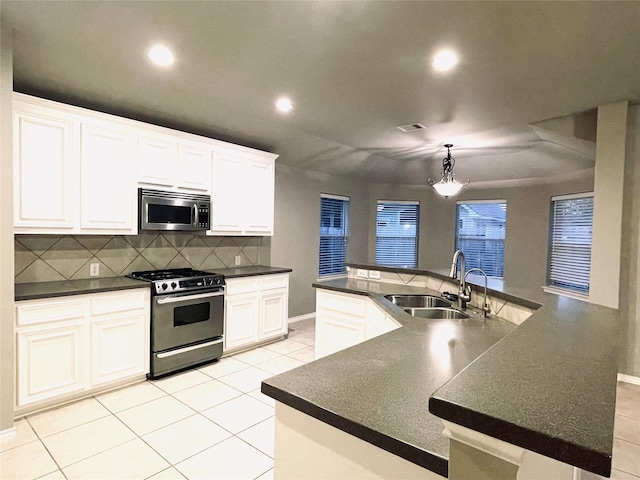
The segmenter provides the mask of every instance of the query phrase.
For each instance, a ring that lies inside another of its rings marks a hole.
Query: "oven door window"
[[[209,321],[211,317],[210,313],[211,307],[211,302],[206,302],[183,306],[178,306],[174,308],[174,327],[178,327],[203,322]]]

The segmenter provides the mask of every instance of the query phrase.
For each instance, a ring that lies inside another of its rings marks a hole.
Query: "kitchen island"
[[[278,459],[295,457],[298,445],[278,446],[278,429],[293,429],[307,418],[314,422],[303,426],[311,431],[315,421],[349,436],[333,439],[347,446],[350,437],[368,445],[362,449],[356,443],[350,453],[342,448],[347,463],[359,466],[368,478],[384,478],[389,476],[382,463],[371,459],[379,452],[422,469],[422,478],[448,477],[449,470],[450,439],[444,436],[442,419],[501,442],[597,473],[606,475],[610,473],[617,369],[619,319],[617,311],[562,297],[548,297],[546,303],[518,327],[501,319],[429,320],[414,318],[398,309],[384,298],[385,294],[438,293],[426,288],[398,283],[345,278],[313,284],[316,288],[366,296],[387,312],[402,326],[398,329],[264,381],[262,391],[276,400],[276,477],[281,476]],[[333,448],[311,433],[311,437],[321,451]],[[405,477],[419,477],[421,473],[408,467]],[[327,465],[327,478],[337,473]]]

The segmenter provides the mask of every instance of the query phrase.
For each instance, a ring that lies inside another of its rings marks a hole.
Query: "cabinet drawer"
[[[261,289],[264,290],[283,288],[288,286],[288,273],[283,275],[267,275],[261,277]]]
[[[97,315],[118,312],[136,310],[144,308],[147,302],[144,292],[140,291],[133,292],[121,293],[99,295],[91,299],[91,315]]]
[[[66,320],[81,319],[85,316],[83,299],[79,298],[70,298],[62,300],[50,300],[30,302],[18,302],[16,305],[16,322],[18,326],[31,325]]]
[[[231,279],[226,281],[226,294],[229,295],[241,294],[255,292],[253,293],[257,293],[258,289],[258,277],[248,277],[250,278],[235,279]]]
[[[353,295],[343,295],[317,291],[317,309],[326,309],[354,315],[362,317],[365,317],[366,313],[366,297],[358,298]]]

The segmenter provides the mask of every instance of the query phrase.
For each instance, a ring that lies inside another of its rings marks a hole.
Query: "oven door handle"
[[[164,304],[175,303],[187,300],[192,300],[212,297],[223,296],[224,294],[224,290],[221,291],[198,294],[191,294],[176,296],[168,296],[164,297],[156,298],[156,302],[159,304]]]

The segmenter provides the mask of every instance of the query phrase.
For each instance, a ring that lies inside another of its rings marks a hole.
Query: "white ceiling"
[[[446,151],[441,144],[452,142],[457,177],[481,185],[569,177],[591,171],[594,163],[595,106],[622,100],[640,101],[640,1],[604,2],[267,1],[2,1],[2,15],[14,29],[14,81],[16,90],[269,150],[280,155],[279,162],[316,171],[350,175],[381,183],[424,184],[427,177],[437,176]],[[443,46],[455,49],[461,61],[457,69],[449,74],[434,74],[429,63],[434,53]],[[146,49],[159,40],[173,47],[177,62],[165,71],[148,63]],[[285,117],[274,112],[273,103],[278,95],[290,94],[297,108]],[[421,122],[427,130],[403,134],[396,126]]]

